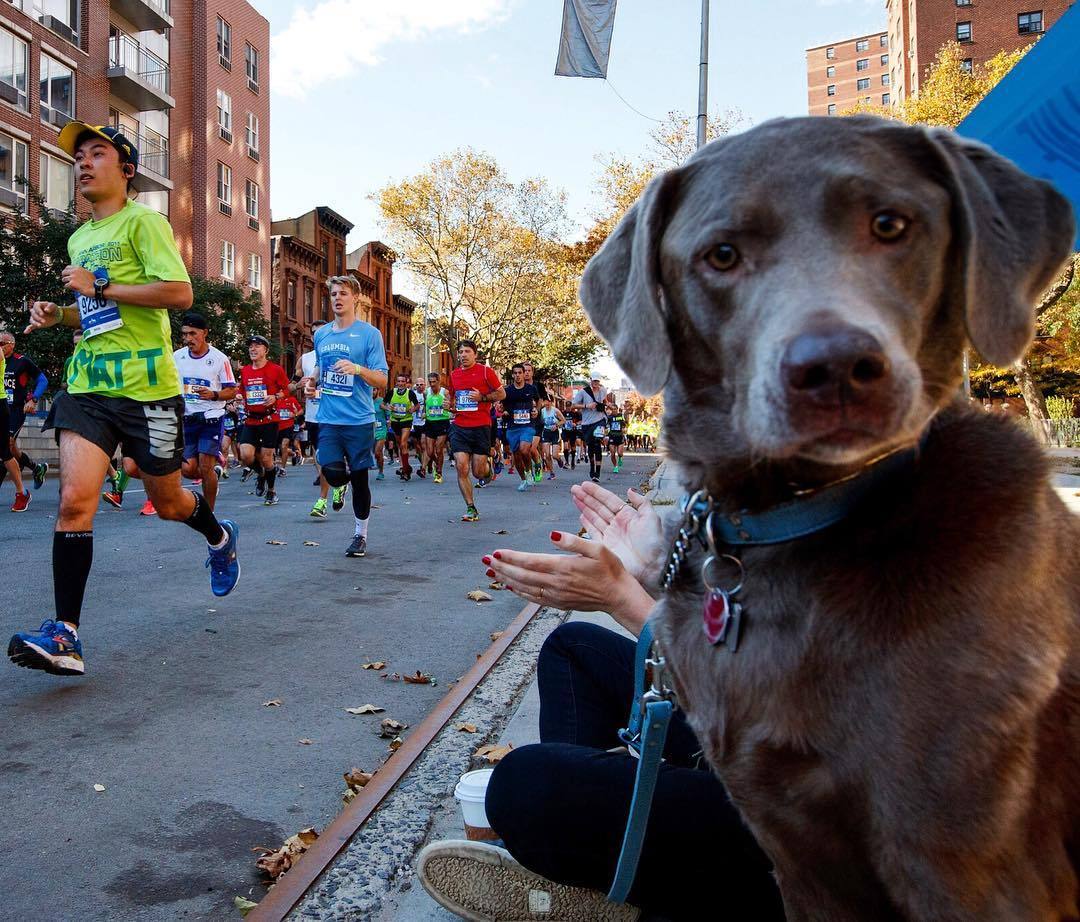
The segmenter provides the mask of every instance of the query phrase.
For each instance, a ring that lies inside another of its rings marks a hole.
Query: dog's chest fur
[[[1049,757],[1037,745],[1043,717],[1062,696],[1077,704],[1080,674],[1077,658],[1080,605],[1080,528],[1046,483],[1046,463],[1037,446],[1010,421],[953,408],[940,416],[912,475],[885,486],[841,525],[789,544],[740,550],[746,573],[742,635],[737,651],[708,645],[702,630],[701,553],[691,555],[678,585],[657,607],[658,635],[676,676],[680,701],[706,753],[782,876],[787,863],[816,868],[816,879],[836,895],[888,919],[895,914],[875,866],[900,826],[923,836],[994,837],[1006,826],[1014,836],[1036,835],[1031,825],[1055,822],[1031,807],[1036,782],[1045,795],[1080,782],[1077,756]],[[1080,752],[1080,738],[1060,741],[1072,753]],[[1075,804],[1058,812],[1075,817]]]

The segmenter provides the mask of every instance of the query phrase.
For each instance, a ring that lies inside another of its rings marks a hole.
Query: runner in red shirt
[[[276,471],[274,465],[274,451],[278,444],[280,418],[277,411],[277,400],[288,393],[289,379],[281,366],[267,360],[269,342],[264,336],[254,335],[248,340],[251,363],[240,370],[240,388],[245,404],[247,416],[239,436],[241,460],[247,467],[241,482],[249,478],[252,464],[259,468],[257,495],[262,496],[265,490],[265,505],[274,505],[278,502],[275,490]]]
[[[480,518],[475,505],[471,475],[476,474],[478,486],[486,485],[491,475],[490,461],[491,433],[491,405],[505,396],[505,390],[497,374],[488,366],[477,362],[477,346],[472,340],[461,340],[458,345],[458,359],[461,366],[451,371],[450,380],[453,397],[455,416],[450,428],[449,442],[456,466],[459,489],[467,507],[461,521],[474,522]]]
[[[287,393],[276,404],[276,408],[279,419],[279,439],[280,467],[276,469],[278,476],[285,476],[285,468],[290,459],[293,445],[293,433],[297,418],[302,412],[302,408],[298,401],[292,395]],[[296,448],[299,448],[298,438]]]

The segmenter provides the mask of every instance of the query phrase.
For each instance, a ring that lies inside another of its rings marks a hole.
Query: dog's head
[[[952,398],[959,385],[966,339],[993,364],[1008,364],[1022,356],[1034,334],[1034,302],[1059,270],[1072,245],[1073,223],[1070,204],[1048,184],[1031,177],[988,149],[940,129],[928,130],[870,117],[777,120],[702,148],[683,165],[654,179],[586,268],[580,297],[593,324],[640,391],[651,394],[665,388],[665,425],[672,454],[691,465],[735,467],[763,460],[828,469],[849,468],[916,437],[936,410]]]

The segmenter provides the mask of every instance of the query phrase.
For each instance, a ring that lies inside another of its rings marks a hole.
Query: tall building
[[[267,74],[269,24],[244,0],[190,0],[170,10],[169,0],[10,0],[0,4],[0,209],[30,210],[23,178],[42,193],[48,208],[66,210],[74,196],[73,160],[55,145],[60,128],[71,119],[119,127],[140,149],[140,166],[134,182],[139,200],[168,216],[189,270],[210,278],[220,278],[257,291],[269,305],[269,180],[268,163],[269,101]],[[86,201],[76,199],[80,218],[90,214]]]
[[[985,62],[1001,51],[1018,49],[1034,41],[1055,22],[1071,4],[1071,0],[1040,0],[1007,0],[887,0],[888,34],[891,46],[897,51],[890,65],[890,74],[897,101],[916,94],[940,48],[947,42],[957,41],[966,52],[965,66],[969,69]]]
[[[331,320],[326,282],[329,277],[346,274],[345,241],[354,224],[327,206],[319,206],[298,217],[274,221],[271,226],[272,240],[272,275],[271,318],[278,331],[283,366],[291,374],[300,355],[312,348],[311,323],[316,319]]]
[[[412,320],[417,304],[404,296],[393,294],[393,266],[397,256],[387,245],[379,241],[370,241],[347,255],[347,263],[350,273],[357,277],[370,292],[371,301],[369,321],[380,330],[384,342],[391,383],[398,372],[413,376]]]
[[[891,61],[889,36],[884,33],[873,33],[806,49],[809,115],[840,115],[860,102],[878,106],[891,104],[892,92],[890,71]]]

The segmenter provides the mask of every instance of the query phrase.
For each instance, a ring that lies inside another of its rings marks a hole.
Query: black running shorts
[[[5,462],[9,460],[13,457],[10,449],[10,440],[7,436],[9,425],[9,408],[6,399],[0,398],[0,431],[0,462]]]
[[[319,423],[311,421],[307,422],[308,443],[313,449],[317,449],[318,445],[319,427]]]
[[[257,450],[266,449],[277,449],[280,441],[279,434],[279,427],[277,421],[253,424],[250,417],[241,429],[238,440],[241,445],[245,444],[254,446]]]
[[[452,454],[465,453],[485,456],[489,454],[491,446],[491,429],[489,425],[484,425],[472,427],[465,427],[454,424],[450,426],[449,442]]]
[[[107,396],[99,394],[70,394],[64,390],[55,399],[42,429],[55,429],[58,444],[62,430],[72,431],[97,446],[111,459],[119,445],[122,455],[132,459],[143,473],[153,476],[164,476],[179,470],[183,455],[183,431],[184,399],[178,396],[157,401],[143,402],[120,396]]]
[[[450,420],[432,420],[428,419],[422,434],[431,439],[435,439],[447,436],[449,432]]]

